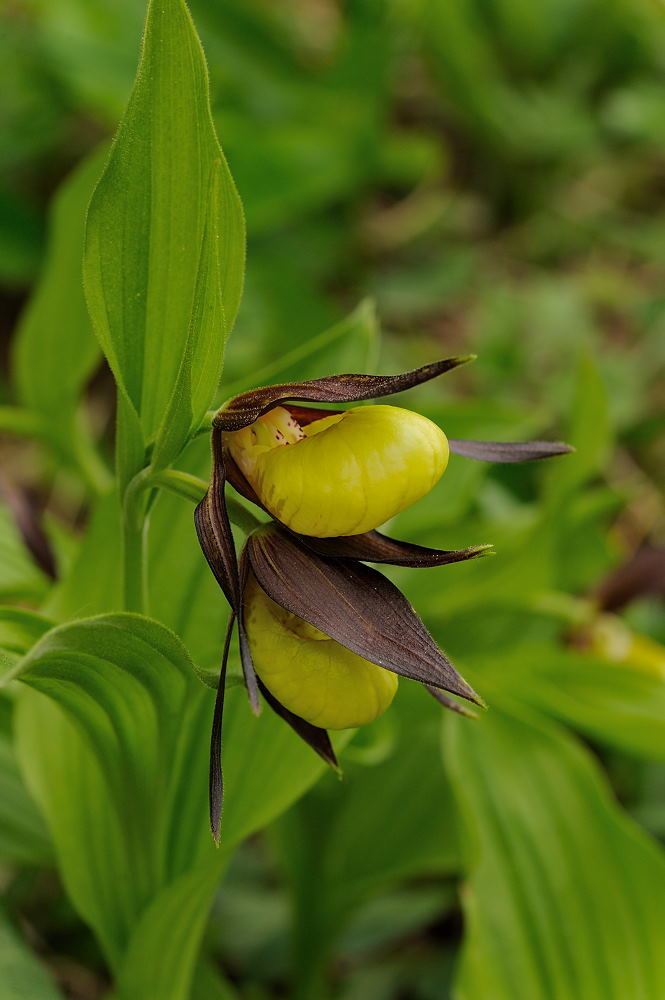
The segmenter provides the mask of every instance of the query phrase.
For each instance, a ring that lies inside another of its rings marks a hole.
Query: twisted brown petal
[[[254,667],[250,651],[244,624],[244,610],[241,605],[238,621],[239,641],[242,668],[245,684],[248,694],[251,708],[255,715],[260,715],[260,708],[258,680]],[[249,570],[249,565],[246,546],[241,553],[240,564],[240,584],[241,592],[243,595]]]
[[[221,749],[222,721],[224,702],[226,674],[230,644],[235,617],[232,612],[228,623],[223,652],[219,679],[214,710],[210,746],[209,781],[209,809],[211,829],[215,842],[219,844],[223,796],[223,778],[221,760]]]
[[[318,554],[328,558],[340,558],[418,568],[433,567],[463,561],[493,553],[493,547],[489,545],[479,545],[460,550],[441,550],[418,545],[391,538],[375,530],[363,534],[331,538],[318,538],[310,536],[297,535],[301,542]]]
[[[212,438],[212,474],[210,486],[205,496],[197,506],[194,517],[198,539],[207,561],[234,612],[238,617],[241,609],[239,570],[231,527],[226,507],[224,494],[226,478],[225,466],[222,454],[221,434],[213,429]]]
[[[381,397],[401,392],[439,376],[473,359],[473,354],[462,357],[444,359],[411,371],[392,376],[354,374],[344,374],[328,376],[304,382],[285,383],[251,390],[232,399],[214,417],[213,426],[225,431],[235,431],[249,425],[274,406],[287,401],[338,403],[357,402]]]

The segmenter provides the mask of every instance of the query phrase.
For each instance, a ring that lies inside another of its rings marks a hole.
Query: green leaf
[[[631,754],[655,760],[665,760],[665,685],[660,674],[643,670],[629,663],[617,663],[604,660],[601,656],[579,653],[552,645],[536,644],[518,650],[505,659],[493,657],[492,668],[501,673],[506,683],[520,692],[520,698],[606,745],[617,747]]]
[[[586,1000],[648,1000],[665,994],[665,967],[660,958],[665,919],[665,899],[654,887],[664,884],[665,864],[662,854],[612,801],[605,782],[591,757],[561,730],[525,710],[503,706],[503,699],[496,695],[490,711],[474,725],[452,718],[445,720],[444,761],[460,802],[462,842],[466,845],[468,881],[462,892],[467,928],[455,995],[460,1000],[513,1000],[517,992],[530,1000],[582,997]]]
[[[239,995],[233,987],[222,978],[220,973],[212,962],[201,961],[197,967],[191,991],[191,1000],[240,1000]]]
[[[0,910],[0,1000],[64,1000],[64,996],[56,986],[44,967],[21,939],[9,922],[4,913]]]
[[[68,571],[49,592],[41,610],[57,622],[74,617],[85,617],[122,609],[120,552],[117,545],[109,544],[109,540],[120,538],[121,531],[120,504],[115,490],[98,500],[92,511],[79,549]]]
[[[209,862],[179,878],[158,894],[143,916],[133,936],[118,977],[117,992],[118,1000],[137,1000],[141,998],[159,997],[171,1000],[188,1000],[201,939],[207,920],[208,912],[223,866],[221,856],[216,859],[216,864]],[[164,940],[169,940],[169,949],[164,949]]]
[[[6,668],[10,666],[30,649],[53,624],[48,619],[36,613],[25,609],[8,606],[0,608],[0,665]]]
[[[570,425],[564,432],[565,440],[575,447],[576,451],[546,469],[546,481],[548,488],[547,500],[555,517],[563,500],[594,476],[602,472],[609,453],[612,441],[612,431],[610,423],[606,390],[599,370],[591,356],[584,354],[580,357],[576,378]]]
[[[454,806],[451,789],[440,769],[432,766],[438,750],[441,707],[417,685],[404,681],[389,715],[362,732],[391,725],[398,728],[385,741],[384,758],[372,766],[346,765],[342,783],[331,775],[274,825],[275,840],[292,885],[295,909],[294,946],[299,996],[315,996],[337,936],[355,910],[370,896],[406,878],[457,871],[461,855],[451,817]],[[347,755],[353,761],[355,745],[351,744]]]
[[[331,327],[251,374],[224,387],[225,396],[231,397],[254,387],[273,383],[316,378],[337,373],[341,371],[360,372],[372,371],[376,364],[380,333],[380,327],[374,302],[366,298],[345,318]]]
[[[52,863],[52,849],[43,820],[34,802],[27,792],[17,764],[12,737],[12,703],[3,693],[0,697],[0,863],[12,865],[43,865]]]
[[[6,601],[15,600],[38,601],[42,598],[47,590],[48,582],[45,576],[31,559],[17,531],[14,521],[8,508],[0,501],[0,600]]]
[[[268,824],[304,793],[327,768],[317,755],[279,718],[266,706],[259,718],[254,717],[248,708],[246,692],[237,686],[228,692],[225,710],[223,745],[225,800],[222,822],[222,849],[227,849]],[[350,740],[351,732],[343,732],[333,742],[337,751]]]
[[[207,844],[205,789],[206,740],[200,740],[211,694],[196,682],[187,653],[177,639],[159,624],[135,616],[109,615],[57,627],[48,633],[14,669],[14,676],[51,699],[56,706],[31,693],[19,700],[16,724],[19,756],[31,790],[47,818],[66,885],[77,908],[96,931],[111,963],[116,964],[138,916],[161,887],[185,868]],[[189,770],[194,740],[204,743],[199,758],[201,782],[192,782]],[[185,781],[191,789],[189,796],[182,793]]]
[[[96,486],[104,483],[105,474],[92,452],[88,431],[76,421],[83,387],[100,359],[99,346],[93,334],[83,294],[82,263],[85,214],[93,188],[100,175],[108,149],[105,144],[81,162],[60,188],[53,202],[45,266],[39,284],[20,321],[13,344],[13,368],[19,400],[40,418],[42,433],[59,454],[79,463]]]
[[[86,294],[94,328],[116,379],[123,405],[122,482],[139,470],[143,446],[154,440],[153,466],[163,467],[176,457],[209,408],[220,376],[225,341],[232,327],[241,295],[244,265],[244,223],[240,201],[215,133],[210,113],[207,70],[198,37],[183,0],[151,0],[148,9],[142,55],[135,86],[102,178],[94,194],[88,214],[84,268]]]
[[[188,763],[173,799],[181,804],[176,820],[178,840],[182,842],[180,865],[186,871],[157,894],[136,925],[119,969],[119,996],[122,1000],[158,996],[163,1000],[186,1000],[211,900],[231,854],[241,840],[265,826],[303,794],[326,767],[279,718],[267,709],[258,720],[250,712],[244,690],[237,688],[227,692],[224,732],[225,801],[222,826],[221,850],[213,850],[207,820],[202,821],[202,810],[206,812],[208,734],[206,730],[212,717],[212,693],[206,690],[206,714],[191,726],[190,749],[183,757]],[[164,941],[168,937],[170,944],[167,961],[164,954]],[[192,798],[201,800],[193,810]]]
[[[224,732],[226,797],[220,852],[214,848],[207,820],[207,762],[214,693],[196,680],[193,665],[180,641],[160,624],[132,614],[105,615],[60,626],[48,632],[8,674],[34,689],[21,692],[16,711],[17,752],[30,789],[46,817],[65,884],[75,906],[96,933],[112,968],[118,971],[124,997],[137,997],[133,983],[155,982],[160,1000],[185,1000],[209,903],[230,851],[242,839],[276,817],[314,782],[325,766],[270,710],[257,719],[250,713],[243,690],[229,690]],[[169,913],[168,932],[172,962],[168,976],[164,972],[165,915]]]

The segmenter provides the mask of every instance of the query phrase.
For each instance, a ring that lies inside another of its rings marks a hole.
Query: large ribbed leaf
[[[499,707],[500,698],[494,697],[491,710],[473,726],[446,715],[444,763],[453,781],[461,808],[462,842],[466,845],[468,880],[462,893],[466,917],[466,935],[455,995],[458,1000],[514,1000],[516,995],[536,1000],[648,1000],[665,995],[665,964],[662,960],[662,943],[665,930],[665,860],[661,852],[616,806],[591,756],[561,730],[522,709]]]
[[[0,694],[0,863],[37,865],[52,862],[52,849],[44,822],[33,800],[28,793],[18,767],[13,741],[13,698],[5,689]],[[10,607],[0,607],[0,676],[11,670],[32,645],[50,628],[50,623],[41,616],[27,610]]]
[[[214,849],[208,830],[206,776],[214,694],[197,680],[184,647],[167,628],[138,616],[122,614],[102,616],[54,628],[9,673],[33,689],[21,691],[16,720],[19,759],[31,790],[46,817],[66,887],[81,916],[95,929],[111,967],[118,972],[123,999],[139,1000],[159,994],[161,1000],[185,1000],[210,901],[228,853],[238,841],[271,820],[312,784],[325,765],[271,711],[253,719],[239,688],[229,692],[224,740],[227,800],[224,811],[221,853]],[[165,913],[177,914],[167,924],[171,948],[168,970],[164,964]],[[155,992],[137,993],[137,984],[153,983]]]
[[[0,697],[0,863],[7,865],[42,865],[52,863],[52,850],[43,820],[34,802],[28,793],[18,767],[13,746],[12,721],[12,703],[3,693]]]
[[[46,634],[9,674],[34,689],[19,700],[16,724],[19,754],[31,790],[46,816],[66,884],[76,906],[96,931],[112,964],[116,963],[136,919],[155,892],[177,872],[182,870],[205,841],[205,751],[198,783],[188,771],[194,758],[191,742],[204,726],[209,693],[196,682],[187,653],[177,638],[157,623],[136,616],[106,615],[55,628]],[[190,790],[186,805],[176,800],[184,785]],[[182,809],[187,822],[173,821]]]
[[[536,644],[521,648],[508,657],[495,658],[492,665],[520,694],[523,699],[606,745],[621,748],[629,753],[657,760],[665,760],[665,683],[660,671],[644,669],[632,662],[614,663],[601,657],[545,644]]]
[[[151,0],[148,10],[141,61],[135,86],[103,176],[92,199],[88,216],[84,269],[86,293],[93,326],[115,376],[122,399],[121,472],[124,480],[141,464],[144,444],[157,438],[151,462],[157,467],[168,464],[180,451],[210,405],[219,380],[225,343],[238,309],[244,270],[244,224],[240,201],[220,147],[210,115],[207,72],[203,52],[184,0]]]
[[[450,787],[439,767],[432,766],[438,749],[440,712],[421,690],[405,685],[387,716],[368,729],[375,734],[377,761],[353,762],[354,744],[347,751],[351,761],[340,784],[332,774],[274,825],[273,833],[292,885],[295,907],[294,950],[295,972],[301,996],[319,996],[315,983],[322,978],[338,934],[355,909],[372,894],[407,879],[458,871],[460,856],[455,827],[451,820],[454,804]]]
[[[190,986],[210,905],[227,856],[219,855],[181,876],[158,893],[138,923],[119,971],[117,989],[118,1000],[146,1000],[153,996],[170,1000],[189,1000]],[[169,948],[164,948],[164,941],[169,941]]]
[[[473,355],[440,360],[411,371],[392,376],[382,375],[348,374],[333,375],[302,382],[285,383],[254,389],[233,398],[214,418],[214,425],[222,430],[233,431],[249,425],[269,409],[285,401],[339,403],[357,402],[393,395],[427,382],[473,359]]]

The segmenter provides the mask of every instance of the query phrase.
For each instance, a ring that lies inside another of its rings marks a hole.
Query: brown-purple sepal
[[[243,599],[241,596],[241,606],[238,618],[238,627],[241,662],[245,684],[253,713],[258,716],[261,710],[259,695],[258,680],[254,667],[244,623],[244,614]],[[246,547],[241,552],[239,570],[241,594],[243,596],[250,567]]]
[[[327,558],[336,558],[357,560],[365,562],[381,563],[414,568],[425,568],[439,566],[467,560],[490,554],[494,551],[492,545],[479,545],[460,550],[441,550],[417,545],[388,537],[377,531],[371,531],[363,534],[328,538],[319,538],[301,535],[297,536],[306,546],[318,554]]]
[[[356,374],[333,375],[302,382],[285,383],[251,390],[232,399],[213,417],[213,426],[223,431],[236,431],[251,424],[271,408],[291,400],[296,402],[349,403],[368,400],[399,393],[437,377],[473,359],[473,354],[468,356],[444,359],[405,373],[392,376]]]
[[[562,442],[535,441],[531,442],[491,442],[460,439],[449,439],[449,446],[451,453],[477,460],[498,463],[517,463],[549,458],[569,453],[575,450],[572,446]]]
[[[226,675],[229,652],[235,617],[232,612],[228,623],[223,652],[214,710],[210,744],[209,775],[209,812],[211,829],[215,842],[219,844],[223,796],[223,778],[221,758],[222,721],[224,704]]]
[[[220,433],[213,430],[212,437],[212,471],[210,487],[196,508],[194,518],[198,540],[208,563],[223,592],[236,615],[240,614],[241,596],[238,562],[224,495],[226,476]]]
[[[378,571],[353,560],[328,559],[317,554],[296,537],[274,523],[251,534],[248,539],[246,549],[253,572],[260,586],[280,606],[305,620],[361,657],[398,674],[447,691],[478,704],[483,702],[438,648],[404,595]]]

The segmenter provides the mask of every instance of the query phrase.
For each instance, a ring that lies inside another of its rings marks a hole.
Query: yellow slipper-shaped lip
[[[333,537],[360,534],[374,529],[427,494],[441,477],[448,463],[449,451],[446,436],[432,421],[417,413],[398,407],[382,405],[360,407],[322,417],[302,427],[286,407],[275,407],[247,428],[225,435],[226,447],[266,510],[285,525],[298,533],[320,537]]]

